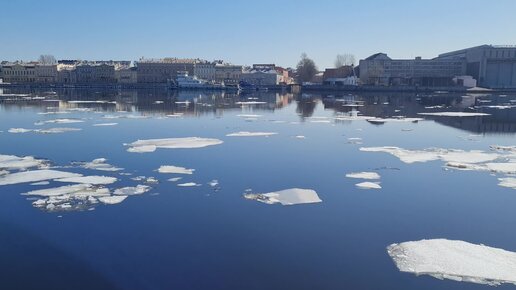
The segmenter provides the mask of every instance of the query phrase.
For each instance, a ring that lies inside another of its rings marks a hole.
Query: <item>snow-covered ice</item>
[[[41,170],[24,171],[0,176],[0,185],[6,185],[22,183],[30,183],[43,181],[55,179],[68,178],[78,177],[82,176],[81,174],[71,173],[62,171],[43,169]]]
[[[139,195],[144,193],[150,191],[151,187],[150,186],[142,185],[138,185],[135,187],[125,187],[117,189],[114,191],[114,195],[122,195],[126,196],[135,195]]]
[[[243,195],[247,199],[255,200],[263,203],[270,204],[281,203],[279,204],[286,205],[304,204],[311,203],[317,203],[322,202],[315,190],[307,189],[294,188],[274,192],[266,193],[247,193]]]
[[[381,187],[379,183],[377,182],[364,182],[356,184],[357,187],[363,189],[381,189]]]
[[[368,180],[380,179],[380,175],[378,173],[374,172],[355,172],[357,173],[352,173],[346,174],[346,177],[350,178],[363,179],[370,179]]]
[[[55,181],[61,182],[72,183],[81,183],[85,184],[102,185],[111,184],[116,182],[117,178],[105,176],[80,176],[78,177],[72,177],[55,179]]]
[[[128,145],[130,148],[126,151],[139,153],[154,152],[158,148],[172,149],[193,148],[201,148],[209,146],[218,145],[224,142],[218,139],[194,137],[188,137],[184,138],[173,138],[157,139],[139,140],[129,144]]]
[[[163,165],[165,166],[161,166],[158,170],[159,173],[170,174],[194,174],[192,173],[196,170],[194,169],[189,169],[182,167],[175,166],[169,165]]]
[[[119,196],[107,196],[99,197],[98,200],[103,203],[109,205],[118,204],[124,201],[127,197],[128,196],[121,195]]]
[[[177,184],[177,186],[182,187],[188,187],[201,186],[201,184],[198,184],[194,182],[189,182],[185,183]]]
[[[413,273],[417,275],[428,275],[440,279],[448,279],[456,281],[468,282],[491,285],[499,285],[504,283],[508,283],[516,285],[516,253],[483,245],[479,245],[457,240],[435,239],[430,240],[425,240],[406,242],[398,244],[393,244],[387,247],[387,251],[389,255],[393,260],[400,271],[405,272]]]

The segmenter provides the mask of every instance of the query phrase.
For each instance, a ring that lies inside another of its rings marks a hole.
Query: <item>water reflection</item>
[[[467,95],[453,94],[373,93],[349,94],[297,94],[270,92],[236,93],[192,91],[146,90],[106,90],[84,89],[60,89],[51,91],[15,89],[4,89],[0,102],[4,110],[20,109],[29,107],[38,108],[47,112],[73,110],[89,110],[108,113],[123,112],[132,112],[147,116],[163,116],[180,114],[186,116],[214,115],[220,117],[226,110],[240,110],[244,107],[253,110],[272,111],[286,107],[295,101],[296,112],[302,120],[311,117],[320,102],[325,110],[333,110],[335,115],[364,116],[386,118],[402,116],[407,117],[422,117],[417,113],[450,111],[457,112],[480,112],[489,114],[489,116],[468,118],[424,116],[425,119],[433,120],[443,125],[452,127],[475,133],[504,134],[516,132],[516,95],[471,94]],[[253,104],[245,105],[248,101]]]

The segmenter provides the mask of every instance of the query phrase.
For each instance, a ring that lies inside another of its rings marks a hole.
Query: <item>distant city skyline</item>
[[[429,59],[447,51],[485,44],[516,45],[516,35],[509,30],[516,26],[512,13],[516,8],[516,1],[508,0],[491,1],[473,0],[446,1],[442,0],[428,1],[423,5],[421,1],[392,1],[388,4],[381,1],[344,2],[336,0],[318,1],[300,1],[286,0],[281,2],[269,0],[252,2],[242,1],[183,1],[178,3],[171,1],[92,1],[76,2],[60,0],[39,1],[33,0],[12,1],[0,0],[3,12],[0,18],[0,25],[4,28],[1,35],[0,60],[36,60],[40,54],[52,54],[58,59],[123,60],[137,60],[142,57],[149,58],[176,57],[183,58],[222,59],[237,64],[250,65],[254,63],[275,63],[282,66],[295,66],[303,51],[315,61],[320,69],[332,67],[336,54],[349,53],[354,54],[357,61],[378,52],[383,52],[394,58],[412,58],[418,56]]]

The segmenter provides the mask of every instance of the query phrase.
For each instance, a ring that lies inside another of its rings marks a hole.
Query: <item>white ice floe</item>
[[[189,169],[182,167],[175,166],[169,165],[163,165],[165,166],[161,166],[158,170],[159,173],[170,174],[194,174],[192,173],[196,170],[194,169]]]
[[[73,128],[63,127],[61,128],[56,128],[40,129],[34,130],[34,132],[44,134],[57,134],[61,133],[72,132],[80,131],[83,129],[79,128]]]
[[[507,146],[495,145],[491,145],[490,147],[492,150],[503,151],[513,152],[516,153],[516,146]]]
[[[139,195],[144,193],[150,191],[151,187],[150,186],[142,185],[138,185],[135,187],[126,187],[117,189],[114,191],[114,195],[122,195],[126,196],[135,195]]]
[[[94,124],[92,125],[97,127],[100,126],[114,126],[119,124],[117,123],[95,123],[97,124]]]
[[[0,155],[0,169],[9,169],[24,170],[29,168],[42,166],[46,162],[45,160],[37,159],[31,156],[21,157],[16,156],[12,155]]]
[[[381,189],[381,187],[379,183],[377,182],[364,182],[356,184],[357,187],[363,189]]]
[[[115,183],[117,180],[117,178],[105,176],[81,176],[79,177],[72,177],[55,179],[55,181],[61,182],[72,183],[92,184],[95,185],[103,185]]]
[[[469,117],[483,116],[487,116],[491,115],[486,113],[466,112],[429,112],[427,113],[418,113],[418,115],[435,116],[455,117]]]
[[[447,167],[460,170],[486,171],[498,173],[509,174],[516,174],[516,162],[500,162],[494,163],[476,164],[460,162],[450,162],[446,163]]]
[[[73,104],[104,104],[109,103],[116,104],[116,102],[112,102],[105,100],[70,100],[72,101],[67,101],[68,103]]]
[[[40,181],[42,182],[37,182],[29,184],[32,186],[40,186],[47,185],[51,182],[47,181]]]
[[[296,137],[294,138],[301,139],[305,139],[307,138],[303,135],[297,135],[293,137]]]
[[[182,187],[188,187],[201,186],[201,184],[198,184],[194,182],[189,182],[185,183],[177,184],[177,186]]]
[[[218,180],[213,180],[209,182],[208,181],[208,185],[212,187],[215,187],[219,185],[219,184]]]
[[[105,171],[113,172],[115,171],[119,171],[123,170],[123,168],[119,168],[107,163],[107,159],[105,158],[99,158],[95,159],[90,162],[80,162],[76,163],[79,164],[82,168],[94,170]]]
[[[172,149],[178,149],[201,148],[209,146],[218,145],[224,142],[218,139],[194,137],[187,137],[183,138],[173,138],[157,139],[139,140],[127,145],[131,147],[126,151],[131,152],[139,153],[154,152],[157,148]]]
[[[228,134],[225,136],[232,137],[253,137],[266,136],[264,137],[270,136],[278,134],[274,132],[257,132],[239,131],[241,132],[236,132]]]
[[[263,203],[270,204],[281,203],[279,204],[286,205],[304,204],[311,203],[317,203],[322,202],[315,190],[307,189],[294,188],[274,192],[266,193],[260,193],[256,194],[252,193],[247,193],[243,195],[247,199],[255,200]]]
[[[359,172],[355,173],[352,173],[346,174],[346,177],[350,178],[361,179],[367,179],[369,180],[380,179],[380,175],[378,173],[374,172]]]
[[[182,177],[176,177],[168,179],[168,181],[175,182],[176,182],[182,179]]]
[[[387,247],[388,254],[393,260],[400,271],[405,272],[413,273],[417,275],[428,275],[440,279],[447,279],[457,281],[491,285],[493,286],[505,283],[516,284],[516,253],[497,248],[469,243],[464,241],[440,239],[433,239],[431,240],[425,240],[406,242],[398,244],[393,244]]]
[[[513,188],[511,189],[516,189],[516,178],[512,177],[508,177],[504,178],[499,178],[499,184],[497,185],[504,187]]]
[[[121,196],[107,196],[99,197],[98,200],[103,203],[109,205],[118,204],[124,201],[127,197],[128,196],[119,195]]]
[[[33,130],[33,129],[17,128],[11,128],[7,130],[9,131],[7,132],[12,133],[25,133],[32,132]]]
[[[49,123],[64,124],[81,123],[85,120],[66,118],[57,118],[59,119],[55,119],[38,122],[37,125],[47,124]]]
[[[30,191],[26,193],[25,193],[21,195],[38,196],[43,196],[47,197],[54,196],[59,196],[72,193],[86,190],[92,188],[92,184],[76,184],[78,185],[73,185],[63,186],[55,188],[52,188],[37,190]]]
[[[98,199],[110,196],[110,192],[109,189],[100,187],[95,187],[89,184],[81,184],[77,185],[73,185],[32,191],[25,193],[25,195],[38,196],[41,198],[32,203],[33,206],[47,211],[64,211],[79,210],[91,208],[91,206],[98,203]]]
[[[83,176],[80,174],[72,173],[54,170],[43,169],[41,170],[37,170],[18,172],[0,176],[0,185],[6,185],[22,183],[30,183],[43,181],[55,179],[67,178],[78,177]]]
[[[476,150],[468,151],[448,149],[433,148],[422,150],[411,150],[394,147],[385,146],[383,147],[364,147],[360,148],[360,151],[369,152],[381,152],[388,153],[398,158],[405,163],[424,162],[436,160],[442,160],[448,162],[459,162],[478,163],[491,161],[499,158],[499,155],[495,153],[487,153]]]

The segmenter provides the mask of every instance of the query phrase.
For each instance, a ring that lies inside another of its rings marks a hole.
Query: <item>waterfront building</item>
[[[137,72],[136,67],[122,66],[116,66],[115,69],[115,78],[117,83],[123,83],[128,84],[137,83]]]
[[[447,86],[454,85],[452,79],[456,76],[466,75],[466,63],[464,59],[460,58],[449,58],[443,59],[439,58],[433,59],[423,59],[419,56],[414,59],[392,59],[384,53],[378,53],[360,61],[359,67],[360,71],[360,80],[363,85],[382,85],[386,86],[393,85],[430,86]]]
[[[4,63],[2,66],[2,77],[4,82],[7,83],[17,84],[26,83],[36,83],[36,63],[20,63]]]
[[[84,64],[80,64],[75,67],[75,77],[76,83],[81,84],[102,84],[115,83],[115,72],[114,65],[102,64],[91,64],[88,63]]]
[[[439,60],[445,60],[464,59],[466,63],[466,74],[471,76],[478,81],[478,85],[482,87],[493,88],[516,88],[516,46],[488,45],[480,45],[482,46],[473,47],[441,54],[438,57]]]
[[[199,61],[194,64],[194,70],[193,75],[198,78],[201,79],[209,81],[214,81],[215,79],[215,63],[206,61]]]
[[[238,84],[241,79],[243,68],[241,65],[237,65],[223,64],[218,63],[215,67],[215,81],[219,83],[230,84]]]
[[[51,84],[56,83],[58,78],[57,65],[55,64],[47,64],[49,65],[41,64],[37,64],[35,67],[36,79],[35,83],[36,82],[42,84]]]
[[[170,82],[176,79],[178,72],[185,71],[190,75],[194,75],[194,66],[200,60],[194,59],[163,58],[165,59],[142,59],[137,62],[137,83],[165,83]]]
[[[57,70],[57,82],[60,84],[72,84],[76,82],[75,73],[75,64],[71,64],[59,63],[58,61]]]

